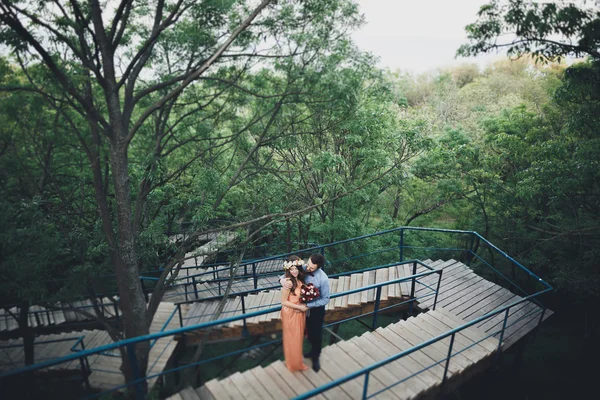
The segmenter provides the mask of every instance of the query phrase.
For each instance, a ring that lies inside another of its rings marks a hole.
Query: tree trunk
[[[111,160],[116,201],[117,219],[117,242],[112,252],[112,258],[115,268],[120,298],[120,307],[123,314],[124,334],[126,339],[149,334],[149,325],[146,300],[144,295],[139,277],[139,270],[136,254],[131,205],[131,194],[126,145],[113,144],[111,148]],[[135,352],[136,366],[130,365],[129,356],[124,353],[121,368],[127,383],[135,379],[145,376],[148,362],[149,343],[145,342],[135,345]],[[144,382],[144,393],[146,385]]]
[[[400,191],[398,188],[395,195],[393,212],[392,216],[392,220],[396,220],[398,216],[400,205]]]
[[[25,365],[30,365],[34,364],[35,360],[34,353],[34,339],[35,337],[31,328],[29,327],[28,323],[29,301],[23,301],[20,306],[20,310],[18,320],[20,335],[23,340],[23,347],[25,358]]]

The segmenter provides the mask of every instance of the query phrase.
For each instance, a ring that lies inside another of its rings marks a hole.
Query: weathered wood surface
[[[465,264],[452,260],[443,261],[439,260],[428,264],[435,268],[443,270],[439,293],[437,301],[437,308],[441,307],[455,315],[467,321],[471,321],[497,309],[523,299],[524,298],[495,283],[488,281],[476,274]],[[509,310],[506,329],[503,338],[503,349],[508,348],[536,328],[542,317],[542,311],[544,320],[553,314],[552,310],[543,310],[539,305],[531,301],[525,301]],[[505,313],[503,312],[478,324],[478,327],[487,333],[500,337]],[[419,300],[419,307],[423,309],[433,308],[434,297],[428,297]],[[437,276],[429,276],[421,279],[422,283],[435,287],[437,283]],[[423,285],[417,285],[415,293],[417,298],[428,292]],[[421,266],[418,271],[425,271]]]
[[[321,371],[316,373],[312,370],[290,373],[280,360],[264,368],[260,366],[219,380],[213,379],[195,390],[190,388],[174,395],[170,399],[202,400],[250,398],[263,399],[280,399],[293,397],[325,384],[411,348],[465,323],[444,309],[440,309],[401,321],[354,338],[325,347],[321,355]],[[369,379],[368,396],[380,391],[374,398],[399,400],[403,399],[432,398],[440,394],[449,342],[448,337],[373,371]],[[449,367],[448,379],[444,388],[458,384],[487,366],[498,347],[498,339],[485,338],[485,332],[477,328],[469,328],[456,335]],[[359,377],[314,397],[322,399],[362,399],[364,377]]]
[[[93,349],[111,343],[112,340],[106,331],[98,330],[82,330],[84,331],[40,336],[36,338],[35,353],[35,359],[36,363],[73,354],[72,348],[81,336],[86,349]],[[92,355],[87,358],[91,372],[88,379],[93,389],[108,390],[124,384],[123,376],[120,370],[121,359],[117,350],[109,353]],[[172,337],[166,337],[156,341],[150,351],[149,358],[148,375],[155,374],[162,371],[175,348],[176,344]],[[0,342],[0,371],[9,370],[24,366],[24,353],[21,339]],[[177,315],[171,318],[175,306],[171,303],[161,303],[150,328],[150,333],[179,328],[179,323]],[[50,368],[54,370],[80,370],[80,362],[76,360],[65,364],[60,364]],[[155,379],[149,381],[150,387],[155,383]],[[18,347],[4,348],[10,345],[18,345]],[[42,342],[61,340],[62,341],[49,343]],[[76,349],[82,349],[79,345]]]
[[[375,305],[375,290],[370,290],[331,299],[327,306],[326,323],[338,321],[355,316],[372,312]],[[281,305],[281,289],[264,291],[245,296],[243,309],[241,302],[241,297],[231,297],[225,300],[225,305],[219,319],[228,318],[234,316],[250,313],[275,307]],[[400,265],[379,270],[353,274],[335,279],[330,279],[330,294],[336,294],[376,283],[381,283],[404,276],[404,268]],[[280,312],[276,311],[262,316],[249,318],[245,322],[246,328],[251,335],[260,335],[274,333],[281,330]],[[184,326],[191,326],[216,319],[215,313],[219,301],[198,302],[189,304],[189,311],[183,320]],[[408,303],[400,304],[409,300],[402,291],[401,284],[397,283],[384,286],[381,294],[380,309],[398,305],[388,311],[397,311],[408,308]],[[240,320],[215,327],[210,333],[209,340],[237,337],[241,336],[244,328],[244,321]],[[186,343],[193,343],[202,338],[204,332],[198,331],[186,334]]]

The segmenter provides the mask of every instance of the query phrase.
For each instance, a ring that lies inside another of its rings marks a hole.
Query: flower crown
[[[303,264],[303,260],[301,259],[293,261],[285,261],[283,264],[283,269],[286,270],[290,269],[293,266],[297,267],[301,267]]]

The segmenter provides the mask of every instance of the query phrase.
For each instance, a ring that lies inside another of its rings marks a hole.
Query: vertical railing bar
[[[192,282],[194,290],[195,298],[198,299],[199,299],[199,297],[197,289],[196,280],[195,276],[192,276]]]
[[[380,305],[381,294],[382,290],[382,286],[378,286],[376,290],[376,295],[374,309],[372,327],[373,330],[377,329],[376,328],[377,316]]]
[[[369,377],[370,373],[368,370],[365,374],[365,379],[363,389],[362,399],[365,400],[367,397],[367,393],[368,389]]]
[[[441,284],[443,270],[441,268],[438,273],[439,273],[438,281],[436,291],[435,297],[432,310],[433,309],[434,311],[436,308],[438,296]]]
[[[442,383],[442,385],[446,382],[447,376],[452,350],[455,337],[455,333],[454,332],[451,336],[446,362],[444,372]]]
[[[500,335],[499,342],[497,350],[497,360],[499,360],[500,359],[502,343],[504,336],[505,330],[507,323],[510,307],[506,309],[502,329]]]
[[[401,229],[400,232],[400,262],[402,262],[404,257],[404,229]]]

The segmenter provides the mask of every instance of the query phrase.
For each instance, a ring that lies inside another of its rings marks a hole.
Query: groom
[[[319,359],[322,347],[322,330],[325,313],[325,307],[330,299],[330,290],[328,276],[322,269],[325,262],[325,257],[319,253],[310,255],[308,263],[303,267],[306,273],[305,284],[312,283],[320,292],[320,296],[316,299],[307,303],[304,307],[306,311],[310,310],[307,314],[307,327],[308,339],[311,345],[311,351],[304,356],[312,359],[312,364],[313,368],[317,373],[320,369],[320,363]],[[291,282],[287,281],[284,278],[279,281],[285,289],[291,289]]]

